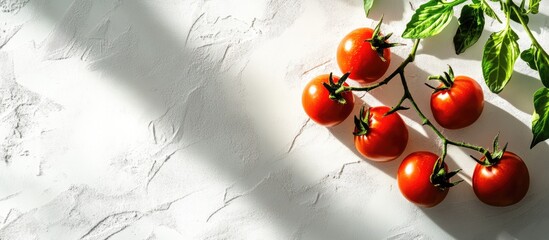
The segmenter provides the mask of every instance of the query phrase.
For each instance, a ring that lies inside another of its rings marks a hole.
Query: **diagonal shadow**
[[[162,182],[158,180],[163,173],[174,176],[167,168],[171,166],[184,166],[194,161],[205,161],[217,170],[213,175],[222,175],[234,181],[237,187],[245,190],[238,192],[231,192],[232,187],[228,186],[225,196],[217,194],[221,201],[219,206],[211,206],[212,212],[229,210],[222,208],[233,204],[236,200],[249,197],[263,208],[271,211],[277,220],[275,224],[284,229],[295,229],[302,216],[317,216],[319,210],[315,205],[320,195],[313,196],[311,205],[295,203],[295,199],[301,194],[309,195],[325,191],[322,186],[312,186],[297,194],[286,188],[283,184],[291,184],[307,186],[311,181],[302,173],[291,171],[281,177],[273,177],[262,175],[271,172],[284,171],[285,164],[300,160],[300,154],[274,151],[274,157],[259,155],[255,152],[241,156],[236,154],[249,146],[242,139],[259,139],[254,130],[246,127],[251,125],[249,118],[240,106],[243,100],[235,97],[242,86],[238,83],[245,65],[236,67],[237,74],[232,75],[228,73],[231,68],[216,62],[216,58],[230,56],[233,49],[240,49],[236,44],[209,42],[202,46],[189,46],[181,43],[193,43],[192,28],[197,25],[191,24],[191,33],[187,37],[175,36],[147,8],[138,2],[125,2],[131,10],[123,8],[126,17],[132,22],[138,23],[139,27],[151,31],[152,43],[141,45],[150,49],[137,55],[128,55],[128,51],[122,51],[111,54],[101,50],[105,43],[99,42],[96,47],[80,49],[77,43],[75,50],[82,54],[84,61],[89,60],[92,69],[111,75],[140,95],[146,103],[154,107],[170,106],[164,115],[151,123],[152,128],[163,138],[167,139],[166,151],[173,155],[173,159],[156,162],[150,158],[150,164],[154,174],[148,176],[148,190],[152,192],[156,184],[173,183],[173,179]],[[133,26],[123,35],[129,39],[120,38],[107,45],[144,44],[132,41]],[[71,57],[75,52],[57,51],[50,51],[47,58],[52,59],[60,59]],[[390,94],[373,92],[374,96],[387,105],[392,105],[395,98]],[[80,14],[98,6],[90,1],[77,1]],[[219,219],[211,215],[200,217],[214,224],[230,224],[232,219]],[[220,46],[222,50],[218,56],[203,57],[212,49]],[[196,21],[207,21],[208,13],[193,14]],[[443,222],[442,227],[454,236],[459,235],[451,226]],[[191,186],[175,186],[171,191],[192,190]],[[355,227],[367,232],[375,226],[366,224]],[[71,26],[63,31],[74,33],[82,26]],[[497,127],[513,126],[518,121],[512,117],[516,121],[503,123]],[[439,220],[440,209],[430,215],[432,219]],[[403,114],[417,123],[413,112]],[[340,227],[329,221],[324,226],[331,228]],[[417,68],[408,73],[424,76]],[[277,142],[273,139],[262,139],[266,144]],[[226,152],[228,144],[235,147],[232,152]],[[383,170],[388,173],[394,171],[393,166]],[[344,214],[333,213],[339,218],[347,218]],[[101,25],[102,16],[91,16],[96,18]],[[49,49],[60,50],[54,46],[48,46]],[[411,91],[419,90],[419,83]],[[191,76],[205,76],[201,78],[188,78]],[[424,99],[419,105],[426,107]],[[428,135],[428,139],[434,139],[434,135]],[[272,189],[277,189],[278,193],[271,193]],[[72,35],[68,34],[67,38],[72,41]],[[320,239],[330,237],[319,235]],[[543,187],[539,186],[533,189],[539,190]],[[542,170],[548,166],[539,166]],[[179,174],[191,174],[187,171]],[[340,130],[335,130],[336,137]],[[200,113],[195,116],[189,113]],[[349,125],[347,120],[343,126]]]
[[[182,167],[195,161],[204,161],[215,170],[211,175],[221,175],[235,183],[216,196],[220,199],[219,206],[209,206],[212,214],[198,217],[207,222],[218,225],[231,224],[232,219],[219,219],[214,215],[239,199],[248,198],[271,213],[276,220],[275,225],[286,231],[299,230],[301,217],[316,215],[318,210],[307,202],[315,201],[314,196],[323,189],[316,186],[306,188],[297,193],[285,188],[284,184],[309,186],[312,182],[302,174],[290,171],[281,176],[290,178],[271,177],[268,173],[284,171],[284,164],[298,160],[298,156],[279,151],[275,158],[257,153],[256,149],[246,155],[241,155],[253,140],[259,138],[254,132],[244,109],[237,107],[242,105],[242,99],[235,98],[235,91],[240,91],[239,77],[245,65],[232,76],[223,61],[232,54],[233,60],[248,43],[244,41],[221,43],[211,42],[201,46],[190,46],[197,39],[209,36],[193,36],[193,27],[198,26],[197,22],[205,21],[204,27],[214,27],[206,21],[211,21],[207,13],[194,14],[195,18],[187,37],[174,36],[172,30],[166,28],[149,9],[140,2],[132,1],[124,2],[110,1],[96,2],[84,0],[75,0],[65,14],[51,39],[44,45],[45,59],[51,61],[60,61],[78,56],[94,71],[98,71],[115,79],[141,97],[145,105],[164,109],[165,104],[169,106],[161,116],[149,124],[156,141],[165,142],[159,155],[165,154],[166,158],[160,161],[150,158],[146,171],[151,170],[142,189],[152,197],[166,197],[156,187],[161,184],[170,183],[174,186],[168,191],[188,193],[201,186],[181,186],[174,184],[169,167],[178,166]],[[131,23],[131,27],[111,41],[105,42],[117,16]],[[219,56],[211,56],[207,53],[217,46],[223,48]],[[287,8],[299,7],[299,3],[287,3]],[[306,198],[305,204],[297,202],[293,198]],[[263,176],[255,176],[248,172],[253,172],[267,173]],[[185,169],[182,174],[192,174],[192,169]],[[44,11],[43,18],[55,18]],[[263,21],[282,21],[275,17]],[[57,1],[61,6],[72,1]],[[272,139],[262,139],[268,146]],[[160,181],[164,172],[169,178]],[[131,49],[139,47],[140,51],[132,53]],[[245,190],[232,192],[233,187]],[[221,62],[216,62],[216,57],[222,57]],[[144,36],[138,35],[143,31],[148,33]],[[83,233],[90,234],[91,230],[87,229]],[[12,222],[10,226],[16,226],[18,222]],[[307,199],[310,194],[313,199]]]

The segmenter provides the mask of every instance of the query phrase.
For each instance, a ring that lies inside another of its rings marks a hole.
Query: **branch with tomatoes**
[[[493,19],[502,25],[502,29],[490,35],[483,48],[481,66],[484,80],[491,92],[498,94],[507,86],[514,72],[514,66],[519,57],[531,68],[538,72],[540,81],[544,86],[536,91],[533,95],[534,112],[532,116],[532,135],[531,148],[544,141],[549,139],[549,55],[536,38],[528,25],[530,17],[534,17],[539,11],[541,0],[527,0],[521,0],[516,3],[512,0],[455,0],[451,1],[431,0],[419,6],[408,23],[402,37],[412,39],[421,39],[430,37],[438,34],[450,24],[454,10],[458,6],[463,5],[458,21],[459,25],[453,39],[454,46],[456,55],[464,52],[479,41],[485,26],[485,16]],[[521,52],[518,42],[519,37],[513,28],[511,21],[520,24],[531,43],[531,47]],[[364,6],[367,13],[373,5],[375,0],[364,0]],[[493,5],[499,5],[501,11],[496,11]],[[501,18],[502,13],[505,17]]]
[[[399,189],[406,199],[420,206],[432,207],[444,200],[450,188],[462,181],[450,181],[460,170],[450,171],[445,163],[448,145],[474,150],[481,154],[481,158],[471,157],[477,162],[472,179],[472,187],[477,197],[484,203],[495,206],[508,206],[519,202],[527,193],[529,186],[529,176],[527,167],[519,156],[507,150],[507,144],[500,148],[498,136],[494,139],[492,150],[479,146],[448,138],[427,118],[416,102],[408,87],[405,71],[406,67],[414,61],[420,40],[416,39],[409,55],[398,67],[384,79],[379,80],[387,72],[391,59],[390,48],[403,44],[389,43],[390,34],[383,36],[380,32],[381,20],[375,29],[361,28],[354,30],[345,36],[337,48],[337,61],[341,71],[346,73],[341,77],[328,74],[318,76],[310,81],[303,90],[302,101],[304,110],[313,121],[323,126],[332,127],[344,121],[351,113],[354,107],[354,98],[353,91],[361,91],[368,92],[387,84],[398,75],[404,92],[398,103],[394,107],[382,106],[368,107],[362,106],[358,116],[354,117],[355,129],[353,133],[355,146],[358,152],[371,161],[385,162],[395,160],[405,151],[408,140],[408,129],[398,112],[410,109],[402,105],[407,101],[420,117],[424,126],[428,126],[438,137],[442,143],[440,155],[425,151],[414,152],[405,157],[399,167],[397,177]],[[432,112],[436,122],[445,129],[459,129],[470,126],[478,119],[483,110],[484,100],[482,89],[476,81],[466,76],[455,76],[452,67],[441,76],[430,76],[429,80],[438,81],[439,85],[435,87],[425,84],[433,89],[430,103]],[[361,84],[360,87],[348,86],[347,79]]]

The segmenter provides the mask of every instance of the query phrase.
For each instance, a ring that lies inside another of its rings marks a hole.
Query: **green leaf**
[[[532,69],[538,71],[541,80],[545,87],[549,87],[549,57],[541,50],[534,45],[529,48],[521,53],[521,59],[525,61]]]
[[[431,0],[418,8],[407,25],[402,37],[412,39],[421,39],[436,35],[442,31],[450,22],[452,18],[453,14],[453,9],[454,3],[445,3],[439,0]]]
[[[490,90],[495,93],[501,92],[510,79],[513,72],[514,65],[520,53],[519,47],[517,42],[518,37],[508,25],[504,30],[491,34],[484,47],[483,53],[482,64],[483,75],[486,83]]]
[[[526,24],[528,24],[529,20],[529,17],[527,16],[527,12],[525,9],[518,6],[512,1],[509,1],[509,6],[508,11],[510,11],[510,19],[520,24],[520,21],[516,11],[514,11],[513,8],[516,8],[518,11],[520,15]],[[502,5],[504,4],[502,1]]]
[[[497,20],[498,22],[502,23],[501,19],[500,19],[491,7],[484,1],[481,2],[481,7],[485,14],[492,18]]]
[[[538,51],[538,53],[536,56],[536,64],[540,76],[540,80],[541,80],[545,87],[549,87],[549,59],[546,55],[542,54],[543,49],[542,51]]]
[[[523,61],[527,63],[527,65],[531,67],[531,69],[538,71],[535,61],[535,57],[537,49],[533,44],[529,49],[523,51],[520,56]]]
[[[515,11],[511,11],[510,15],[511,19],[512,20],[516,22],[516,23],[520,23],[520,21],[518,17],[516,12]],[[523,12],[521,9],[520,14],[525,23],[528,24],[529,20],[529,18],[526,14],[526,12]]]
[[[475,44],[481,36],[484,27],[485,21],[483,11],[480,5],[476,4],[471,4],[463,7],[459,20],[459,26],[453,40],[456,54],[462,53],[468,48]]]
[[[532,116],[532,129],[533,137],[532,142],[530,148],[532,148],[537,144],[549,138],[549,88],[539,88],[534,95],[534,112]]]
[[[367,17],[369,13],[369,12],[371,9],[373,5],[374,1],[375,0],[363,0],[364,6],[364,10]]]
[[[528,12],[530,13],[537,14],[539,11],[539,7],[541,0],[529,0],[529,7]]]

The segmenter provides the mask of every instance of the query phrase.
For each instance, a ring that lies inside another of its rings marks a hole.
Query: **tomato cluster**
[[[346,120],[353,110],[355,101],[352,91],[369,91],[368,87],[351,87],[345,82],[348,78],[359,84],[371,84],[372,89],[388,82],[396,73],[376,84],[372,84],[384,76],[390,65],[391,53],[390,48],[399,44],[388,43],[389,34],[384,37],[379,31],[380,23],[375,29],[361,28],[353,30],[342,39],[337,50],[337,62],[341,72],[346,73],[341,77],[326,74],[315,77],[305,86],[302,96],[303,109],[314,122],[327,127],[333,127]],[[399,104],[392,108],[386,106],[362,107],[360,113],[355,118],[354,141],[356,150],[367,159],[379,162],[385,162],[399,158],[406,148],[408,140],[408,129],[398,112],[406,108],[399,106],[406,97],[411,101],[420,115],[425,118],[411,96],[405,95]],[[525,163],[516,154],[494,148],[493,154],[479,147],[477,151],[481,152],[486,156],[479,160],[473,174],[473,189],[477,197],[484,203],[495,206],[507,206],[517,203],[525,196],[529,186],[529,176]],[[428,123],[439,136],[445,140],[443,153],[440,157],[434,153],[422,151],[413,152],[404,158],[398,169],[397,178],[399,189],[406,199],[422,207],[432,207],[443,201],[451,187],[458,183],[449,181],[458,171],[449,172],[445,160],[447,140],[426,118],[423,125]],[[475,80],[466,76],[454,76],[452,68],[442,76],[433,76],[428,79],[441,81],[437,87],[429,86],[434,90],[430,97],[430,107],[436,122],[442,127],[448,129],[460,129],[473,124],[481,115],[484,104],[483,90]],[[464,143],[451,142],[456,146],[467,147]],[[409,94],[406,84],[402,83],[406,93]]]

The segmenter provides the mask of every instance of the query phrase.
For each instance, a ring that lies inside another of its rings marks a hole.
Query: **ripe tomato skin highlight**
[[[323,82],[329,83],[329,74],[323,74],[325,75],[320,75],[312,79],[304,88],[302,96],[302,104],[305,111],[310,118],[317,123],[324,126],[331,127],[336,125],[344,121],[349,116],[353,109],[354,105],[354,95],[350,92],[344,92],[342,95],[346,101],[346,104],[341,104],[336,100],[329,99],[329,91],[323,86]],[[339,77],[333,76],[334,83],[339,82]],[[345,82],[343,86],[348,86]]]
[[[338,46],[337,55],[337,61],[340,69],[343,73],[350,72],[349,78],[354,80],[362,84],[371,83],[381,78],[385,73],[390,65],[391,53],[390,48],[384,48],[383,55],[386,61],[383,61],[378,55],[376,51],[372,49],[371,44],[365,41],[372,38],[374,30],[369,28],[359,28],[354,30],[344,37]]]
[[[470,125],[476,121],[480,116],[483,110],[484,104],[484,98],[481,86],[474,80],[465,76],[455,76],[453,85],[448,89],[438,91],[432,94],[430,102],[432,112],[435,119],[441,126],[447,129],[459,129]],[[439,87],[443,87],[442,83]]]
[[[428,208],[435,206],[444,200],[448,193],[449,189],[442,190],[434,186],[430,181],[430,177],[432,173],[434,165],[438,158],[436,154],[424,151],[417,152],[414,152],[408,155],[402,162],[398,169],[397,180],[399,188],[404,197],[411,202],[417,205]],[[446,163],[443,167],[447,170]]]
[[[489,205],[502,207],[512,205],[523,199],[529,188],[529,172],[523,160],[517,155],[511,152],[506,151],[500,161],[491,166],[484,166],[480,164],[476,165],[472,178],[473,189],[477,197],[483,202]]]
[[[355,148],[365,157],[371,160],[380,162],[389,161],[398,158],[406,148],[408,137],[408,131],[404,122],[397,112],[384,116],[384,114],[391,110],[388,106],[370,107],[370,115],[368,119],[369,127],[367,134],[354,137]]]

